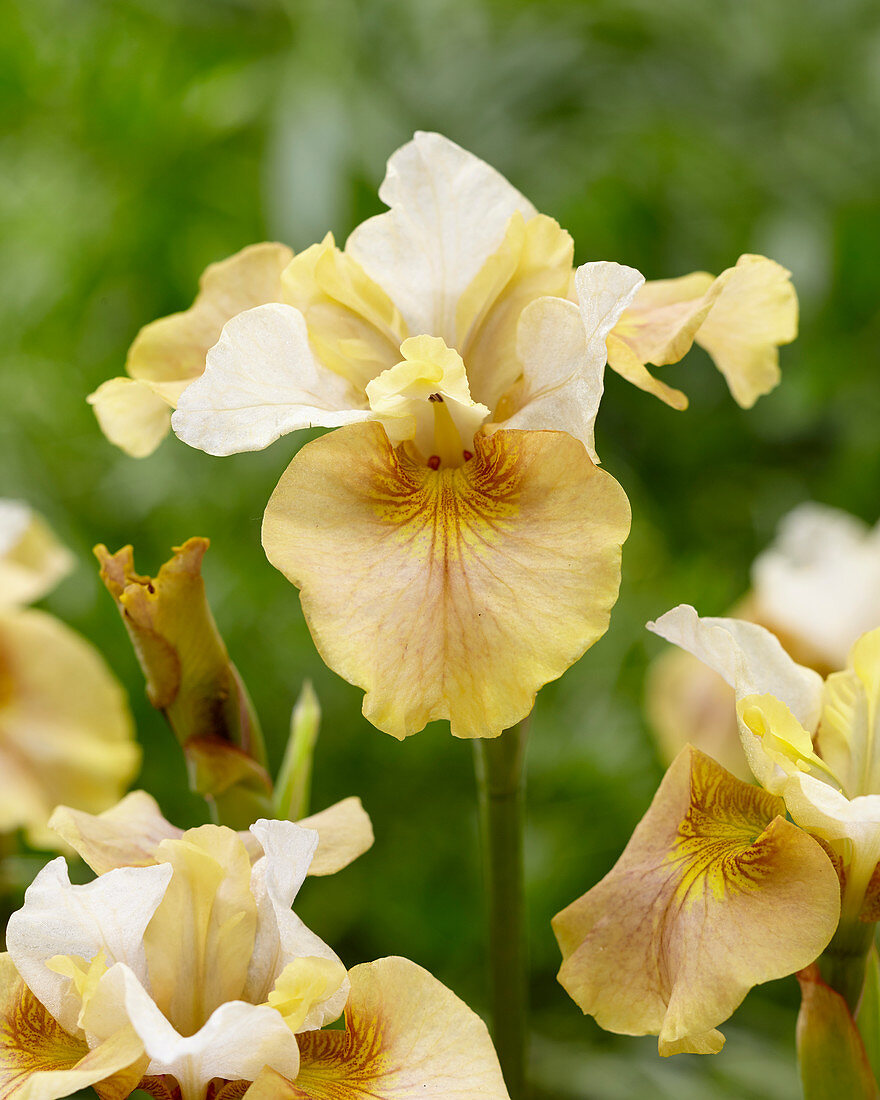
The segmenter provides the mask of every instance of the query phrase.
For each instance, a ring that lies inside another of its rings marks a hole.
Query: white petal
[[[7,930],[7,950],[27,986],[66,1030],[76,1033],[80,999],[68,996],[72,980],[47,969],[45,962],[57,955],[76,955],[90,961],[103,950],[108,965],[123,962],[138,976],[146,975],[146,962],[142,941],[146,927],[163,897],[172,873],[169,865],[141,868],[123,868],[111,871],[85,885],[71,885],[65,860],[60,856],[48,864],[37,876],[26,892],[24,906],[10,918]]]
[[[690,652],[716,671],[735,689],[738,698],[754,694],[771,694],[786,704],[798,720],[810,733],[814,732],[820,716],[823,686],[822,677],[814,671],[798,664],[788,655],[775,635],[757,624],[729,618],[700,617],[692,606],[680,605],[647,625],[648,629]]]
[[[301,313],[292,307],[274,303],[256,307],[233,317],[225,326],[217,344],[208,352],[205,373],[182,392],[171,426],[181,440],[210,454],[221,455],[263,449],[286,433],[313,426],[333,427],[370,419],[362,395],[358,395],[349,382],[322,365],[313,354],[309,344],[306,323]]]
[[[451,347],[455,342],[455,314],[457,303],[488,257],[502,244],[509,217],[518,210],[528,219],[537,211],[498,171],[438,133],[417,132],[412,140],[392,154],[379,195],[391,210],[368,220],[355,229],[346,243],[346,250],[386,292],[403,315],[411,335],[429,334],[442,337]]]
[[[306,876],[319,841],[318,833],[291,822],[261,820],[250,827],[266,854],[252,866],[251,889],[257,902],[258,916],[254,949],[243,996],[254,1003],[264,1003],[276,979],[287,964],[300,956],[314,956],[338,960],[331,948],[310,931],[290,907]],[[349,985],[347,980],[332,997],[313,1007],[301,1030],[311,1030],[337,1018],[343,1010],[348,995]]]
[[[91,1041],[104,1039],[120,1027],[120,1019],[130,1022],[150,1058],[147,1075],[170,1074],[177,1080],[185,1098],[204,1096],[207,1083],[215,1077],[231,1080],[253,1080],[266,1064],[287,1077],[295,1077],[300,1066],[297,1040],[277,1011],[265,1005],[258,1006],[239,1001],[227,1002],[214,1011],[206,1023],[192,1036],[181,1036],[159,1010],[134,973],[125,966],[116,966],[103,977],[85,1015],[84,1023]]]
[[[583,443],[594,462],[598,462],[594,442],[594,426],[603,391],[607,335],[644,281],[636,270],[610,262],[597,262],[581,266],[575,276],[580,306],[563,299],[550,297],[536,299],[525,308],[520,317],[517,334],[517,352],[523,368],[523,390],[517,399],[518,411],[502,424],[507,428],[566,431]]]
[[[844,667],[851,646],[857,638],[880,623],[880,526],[872,532],[862,521],[845,512],[819,504],[803,503],[782,519],[774,543],[756,559],[752,568],[753,586],[762,621],[781,632],[795,638],[834,668]]]

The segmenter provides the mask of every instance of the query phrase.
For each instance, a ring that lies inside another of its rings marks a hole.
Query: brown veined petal
[[[87,641],[49,614],[31,609],[0,614],[0,832],[24,826],[34,844],[55,847],[58,841],[45,825],[52,809],[61,802],[94,812],[112,805],[127,787],[139,764],[140,751],[133,739],[132,721],[124,692],[97,651]]]
[[[393,449],[380,425],[366,424],[339,430],[303,447],[283,475],[266,509],[262,541],[270,561],[301,589],[303,609],[320,654],[332,669],[367,692],[362,711],[374,725],[400,739],[419,730],[430,720],[448,718],[455,737],[495,736],[530,712],[539,687],[564,673],[605,631],[618,593],[621,546],[629,531],[628,499],[615,480],[592,464],[581,444],[563,432],[502,431],[475,438],[473,458],[460,467],[431,469],[403,447]]]
[[[355,967],[350,973],[351,993],[345,1012],[346,1029],[300,1034],[301,1070],[293,1083],[270,1071],[263,1073],[245,1095],[250,1100],[380,1100],[392,1096],[397,1100],[509,1100],[487,1027],[475,1013],[424,969],[405,959],[392,957]]]
[[[146,1064],[143,1058],[143,1046],[131,1028],[125,1028],[90,1052],[85,1042],[68,1034],[33,995],[21,979],[9,956],[3,953],[0,957],[0,1099],[5,1100],[60,1100],[78,1090],[103,1082],[99,1092],[103,1100],[124,1100],[136,1086]]]
[[[785,820],[783,800],[738,780],[698,750],[688,747],[678,755],[618,863],[598,885],[555,917],[553,925],[564,959],[558,979],[577,1004],[605,1029],[626,1034],[657,1034],[660,1054],[717,1052],[725,1041],[716,1028],[733,1012],[753,985],[790,974],[812,962],[827,945],[836,928],[841,907],[838,877],[826,853],[810,835]]]

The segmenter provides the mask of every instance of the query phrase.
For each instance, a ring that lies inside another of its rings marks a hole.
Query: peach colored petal
[[[399,738],[418,731],[430,720],[448,718],[456,737],[494,736],[530,712],[538,688],[557,677],[605,632],[618,591],[620,548],[629,530],[629,507],[621,486],[591,463],[580,443],[564,433],[500,431],[489,438],[475,437],[475,456],[461,467],[434,470],[416,461],[404,446],[394,451],[380,425],[344,428],[305,446],[294,459],[272,496],[264,518],[263,541],[269,560],[302,590],[303,607],[318,649],[332,669],[367,692],[363,712],[375,725]]]
[[[555,917],[553,925],[564,959],[558,978],[577,1004],[604,1028],[626,1034],[657,1034],[661,1054],[715,1052],[724,1044],[717,1027],[735,1010],[751,986],[789,974],[813,961],[830,941],[841,913],[838,877],[825,851],[807,833],[786,821],[783,800],[738,780],[705,755],[688,746],[676,758],[617,865],[596,887]]]
[[[486,1025],[465,1004],[423,969],[403,958],[388,958],[356,967],[350,973],[352,988],[346,1011],[346,1031],[323,1031],[301,1036],[301,1070],[294,1083],[270,1072],[260,1076],[246,1093],[248,1100],[422,1100],[509,1100]]]

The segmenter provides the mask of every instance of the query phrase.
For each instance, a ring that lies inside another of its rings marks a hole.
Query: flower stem
[[[524,761],[528,727],[527,719],[493,739],[483,739],[475,741],[475,765],[480,811],[485,885],[486,891],[494,1041],[511,1100],[523,1100],[526,1094],[528,1029],[526,916],[523,850],[524,811]]]

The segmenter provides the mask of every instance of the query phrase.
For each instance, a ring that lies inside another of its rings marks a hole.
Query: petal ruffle
[[[295,1082],[285,1081],[270,1073],[261,1076],[245,1094],[249,1100],[360,1100],[365,1097],[393,1097],[397,1100],[509,1100],[488,1031],[478,1016],[429,973],[406,959],[391,957],[356,967],[350,972],[351,994],[346,1010],[346,1031],[323,1031],[301,1036],[301,1068]]]
[[[74,567],[73,555],[60,543],[46,522],[21,501],[0,498],[0,609],[19,607],[40,599],[54,588]]]
[[[209,351],[204,374],[184,390],[171,421],[174,431],[182,441],[215,456],[263,449],[286,433],[313,426],[337,427],[370,418],[363,396],[345,379],[317,361],[310,347],[305,319],[299,311],[288,305],[268,304],[241,313],[227,323],[216,345]]]
[[[303,608],[318,649],[330,667],[365,690],[364,715],[380,728],[401,739],[435,719],[449,718],[456,737],[495,736],[530,712],[538,688],[556,678],[605,632],[618,590],[621,546],[629,530],[629,504],[619,484],[592,464],[582,446],[565,433],[499,431],[489,438],[476,436],[474,458],[459,468],[433,470],[410,457],[405,446],[394,451],[379,425],[363,425],[333,433],[305,446],[284,473],[264,517],[263,543],[270,561],[301,589]]]
[[[752,986],[790,973],[811,963],[832,939],[840,913],[839,879],[827,855],[815,840],[785,820],[783,800],[737,780],[703,753],[688,747],[676,758],[617,865],[597,886],[554,918],[554,930],[565,958],[558,978],[577,1004],[606,1029],[626,1034],[658,1034],[660,1054],[716,1052],[724,1043],[717,1028],[735,1009]]]
[[[417,132],[412,140],[392,154],[378,195],[391,209],[360,224],[349,237],[345,249],[387,294],[404,317],[410,335],[429,334],[442,337],[451,347],[456,345],[455,317],[460,299],[492,253],[501,246],[510,217],[518,211],[527,219],[537,213],[532,205],[491,166],[437,133]]]
[[[105,1081],[100,1093],[102,1100],[123,1100],[136,1087],[144,1068],[141,1061],[143,1046],[131,1029],[122,1029],[91,1051],[84,1041],[67,1033],[33,995],[20,977],[8,955],[0,955],[0,1096],[5,1100],[60,1100],[79,1090]]]
[[[319,837],[318,845],[308,871],[309,876],[322,876],[334,874],[348,865],[372,847],[374,839],[372,823],[359,798],[349,797],[315,814],[300,820],[298,825],[317,832]]]
[[[0,612],[0,770],[24,779],[23,801],[12,788],[0,802],[0,832],[24,826],[34,844],[52,847],[56,842],[45,823],[57,803],[69,803],[91,811],[102,810],[116,801],[135,773],[141,753],[133,738],[132,722],[125,694],[96,649],[54,617],[38,610]]]

